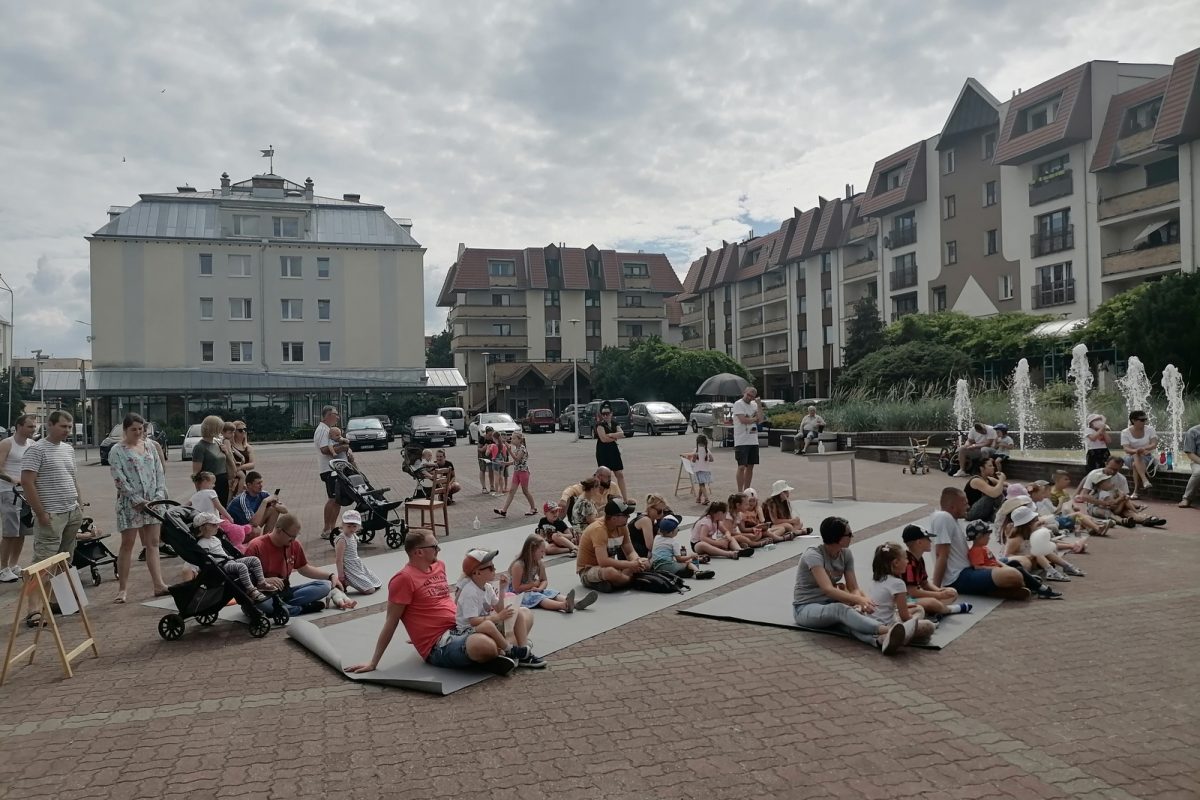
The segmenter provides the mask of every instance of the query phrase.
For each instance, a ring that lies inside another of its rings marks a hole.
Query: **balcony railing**
[[[1179,263],[1181,258],[1181,246],[1179,242],[1117,253],[1102,258],[1102,276],[1108,276]]]
[[[742,356],[741,361],[744,366],[751,367],[769,366],[773,365],[786,363],[788,359],[788,353],[785,349],[781,351],[760,353]]]
[[[504,275],[489,275],[489,286],[496,287],[515,287],[519,284],[515,275],[502,276]]]
[[[887,235],[887,239],[886,246],[891,249],[895,249],[913,244],[917,242],[917,227],[915,223],[909,226],[897,228],[893,228]]]
[[[1154,127],[1152,126],[1144,130],[1124,137],[1117,140],[1114,153],[1116,159],[1120,160],[1148,149],[1153,146],[1154,132]]]
[[[878,262],[873,254],[869,258],[865,258],[861,261],[851,265],[847,266],[843,269],[843,281],[850,281],[875,276],[879,270]]]
[[[1029,185],[1029,203],[1031,207],[1054,199],[1072,194],[1073,190],[1073,174],[1071,169],[1065,169],[1059,172],[1037,179]]]
[[[632,277],[626,276],[622,278],[623,288],[631,290],[644,289],[652,289],[652,279],[647,276]]]
[[[1031,295],[1032,307],[1036,309],[1074,303],[1075,299],[1075,281],[1072,277],[1064,280],[1047,282],[1036,284],[1031,287]]]
[[[773,301],[787,297],[787,284],[780,284],[764,288],[762,295],[762,300],[764,303]]]
[[[461,334],[452,337],[451,343],[452,349],[479,349],[494,348],[503,350],[508,349],[524,349],[528,347],[528,338],[526,334],[515,334],[507,335],[491,334],[477,335]]]
[[[616,313],[616,319],[666,319],[666,313],[665,304],[657,306],[619,306]]]
[[[1068,225],[1065,229],[1057,231],[1035,233],[1031,235],[1031,253],[1034,258],[1073,249],[1074,245],[1073,225]]]
[[[1178,201],[1180,197],[1179,181],[1153,186],[1104,199],[1099,204],[1098,216],[1101,220],[1146,210]]]
[[[848,232],[847,237],[847,242],[856,242],[870,237],[874,237],[878,229],[878,224],[877,220],[867,220],[869,221],[859,223],[851,227]]]
[[[917,308],[912,308],[910,309],[903,309],[892,312],[890,316],[890,321],[895,322],[905,316],[918,313]]]
[[[461,304],[453,307],[448,316],[450,320],[463,319],[486,319],[490,318],[513,319],[525,319],[528,315],[527,308],[523,305],[506,306],[484,305],[471,305]]]
[[[686,337],[680,342],[679,346],[683,349],[705,349],[705,339],[701,336],[698,335],[690,339]]]
[[[889,274],[889,286],[891,291],[894,291],[915,286],[917,283],[917,267],[914,265],[891,270]]]

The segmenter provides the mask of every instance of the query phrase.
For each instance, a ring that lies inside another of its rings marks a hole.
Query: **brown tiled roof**
[[[1154,142],[1162,144],[1177,144],[1200,137],[1200,52],[1200,48],[1181,55],[1175,59],[1155,129]]]
[[[740,264],[740,246],[736,243],[723,243],[719,264],[714,276],[712,286],[723,285],[735,281]]]
[[[846,205],[849,205],[846,215],[840,244],[844,245],[848,243],[848,238],[850,230],[861,223],[868,223],[868,227],[872,236],[878,232],[878,222],[877,218],[865,217],[861,212],[861,204],[863,197],[861,193],[854,196]]]
[[[1003,165],[1020,165],[1063,146],[1091,138],[1091,66],[1088,62],[1021,93],[1011,100],[1003,123],[993,163]],[[1051,99],[1061,94],[1056,121],[1031,132],[1021,133],[1016,130],[1017,121],[1022,118],[1022,112]]]
[[[561,263],[564,289],[589,289],[589,284],[587,275],[586,258],[583,250],[578,248],[560,248]]]
[[[812,248],[814,252],[821,252],[830,250],[838,246],[841,236],[844,217],[843,201],[838,197],[828,203],[821,209],[820,220],[813,241]]]
[[[686,296],[694,296],[697,291],[697,287],[703,274],[705,262],[710,254],[706,252],[706,255],[693,261],[690,266],[683,282],[683,291]]]
[[[485,289],[490,287],[488,272],[488,259],[510,260],[514,262],[518,289],[529,289],[529,280],[523,250],[509,250],[466,248],[461,252],[459,261],[449,270],[438,305],[453,305],[453,292],[471,289]]]
[[[938,138],[937,150],[941,151],[953,145],[961,135],[975,132],[999,124],[999,101],[975,79],[967,78]]]
[[[1116,157],[1116,143],[1120,138],[1127,111],[1132,108],[1157,97],[1162,97],[1167,88],[1169,76],[1164,76],[1133,89],[1111,96],[1104,121],[1090,168],[1091,173],[1111,167]]]
[[[678,296],[674,298],[669,298],[665,300],[666,313],[669,326],[677,326],[681,324],[682,312],[682,307]]]
[[[784,262],[792,262],[803,258],[811,252],[811,247],[814,236],[819,223],[819,208],[814,208],[801,213],[797,208],[795,212],[796,222],[793,229],[792,236],[787,253],[784,258]]]
[[[454,282],[457,270],[457,263],[451,265],[446,274],[437,302],[437,306],[441,307],[452,306],[455,304]]]
[[[622,268],[614,251],[600,251],[600,256],[604,288],[610,290],[619,290],[622,286]]]
[[[922,140],[877,162],[874,167],[860,210],[863,215],[880,216],[894,210],[926,200],[925,151],[925,141]],[[880,183],[884,174],[901,166],[905,167],[900,186],[889,191]]]
[[[741,260],[747,259],[750,253],[759,250],[761,254],[756,263],[744,265],[736,275],[737,279],[742,280],[760,276],[771,266],[780,263],[782,245],[787,233],[787,222],[780,229],[747,242],[743,245],[745,252]]]
[[[467,248],[462,251],[459,261],[449,270],[438,300],[439,306],[453,306],[455,292],[470,289],[485,289],[490,287],[487,265],[489,259],[513,260],[516,264],[517,289],[543,289],[548,287],[548,278],[545,268],[545,252],[543,248],[528,248],[524,250],[502,250]],[[635,261],[647,264],[651,283],[650,291],[674,295],[682,291],[683,286],[666,256],[660,253],[621,253],[610,250],[598,251],[603,270],[605,288],[615,291],[623,287],[622,262]],[[564,289],[588,289],[585,248],[559,248]]]
[[[624,288],[623,265],[627,261],[631,262],[646,263],[651,281],[651,287],[650,291],[676,294],[683,291],[683,286],[669,260],[664,253],[636,253],[614,252],[614,256],[618,265],[618,273],[621,277],[621,281],[618,285]],[[616,287],[609,285],[606,287],[611,289]]]
[[[570,361],[564,362],[499,362],[494,365],[493,370],[494,380],[500,383],[514,385],[531,372],[549,384],[561,383],[570,376],[574,367]],[[586,375],[590,374],[590,364],[580,360],[578,364],[578,370]]]
[[[529,284],[532,289],[547,289],[549,284],[545,264],[544,248],[525,248],[525,255],[529,271]]]

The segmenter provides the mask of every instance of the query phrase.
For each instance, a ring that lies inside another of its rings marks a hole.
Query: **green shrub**
[[[959,349],[942,344],[918,341],[911,341],[903,344],[884,347],[872,353],[842,372],[838,385],[839,390],[856,390],[876,396],[887,393],[895,387],[907,387],[904,397],[914,397],[922,393],[916,388],[925,384],[940,384],[970,375],[970,363],[966,354]]]

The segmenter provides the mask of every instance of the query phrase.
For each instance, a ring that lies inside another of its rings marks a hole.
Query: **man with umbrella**
[[[739,400],[734,403],[731,410],[736,461],[737,465],[737,491],[742,492],[752,485],[754,467],[759,461],[758,424],[765,420],[764,409],[755,387],[747,386]]]

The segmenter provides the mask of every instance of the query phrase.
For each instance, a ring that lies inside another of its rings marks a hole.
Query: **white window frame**
[[[319,363],[331,363],[332,359],[332,342],[328,341],[318,341],[318,353]]]
[[[257,215],[250,215],[234,214],[232,220],[232,236],[251,236],[256,237],[260,235],[260,217]]]
[[[987,131],[981,135],[981,158],[984,160],[989,160],[993,158],[995,153],[996,143],[998,139],[998,133],[995,131]],[[989,149],[989,138],[991,143]]]
[[[280,256],[280,272],[281,278],[288,279],[301,279],[303,276],[303,260],[302,256]],[[293,274],[292,266],[296,267]]]
[[[556,319],[545,320],[545,336],[553,338],[561,336],[561,321]]]
[[[622,264],[623,272],[623,277],[628,278],[642,278],[649,277],[648,266],[646,263],[632,262],[626,262]]]
[[[982,188],[982,206],[986,208],[995,205],[999,202],[999,184],[998,180],[992,180],[990,181],[985,181]],[[989,185],[994,186],[994,192],[989,203],[988,190]]]
[[[799,331],[799,345],[800,349],[807,349],[808,341],[808,333],[807,329],[803,329]]]
[[[281,343],[282,345],[282,363],[289,364],[299,364],[304,362],[304,343],[301,341],[285,341]],[[297,353],[299,357],[296,357]]]
[[[492,332],[494,336],[505,337],[513,336],[511,323],[492,323]]]
[[[284,298],[280,300],[281,306],[281,321],[303,321],[303,300],[299,298]]]
[[[488,260],[488,273],[489,277],[515,277],[515,262],[511,261],[493,260]]]
[[[253,307],[252,298],[242,298],[229,298],[229,321],[246,321],[253,320]]]
[[[317,268],[317,278],[323,280],[330,279],[331,275],[331,259],[328,257],[316,257]]]
[[[801,295],[799,298],[799,314],[807,314],[807,295]]]
[[[1014,295],[1013,281],[1011,275],[1005,274],[998,276],[998,292],[1000,300],[1011,300]]]
[[[601,320],[585,320],[585,337],[601,337],[602,333]],[[594,325],[594,333],[590,332],[593,330]]]
[[[210,341],[200,341],[200,361],[203,363],[214,363],[214,342]]]
[[[956,194],[944,195],[943,202],[943,219],[952,219],[956,217]]]
[[[955,149],[947,149],[943,154],[943,174],[952,174],[955,170]]]
[[[230,341],[230,363],[251,363],[253,360],[253,342],[249,341]]]
[[[626,294],[623,299],[624,301],[624,307],[629,308],[643,308],[643,297],[640,295]]]
[[[831,308],[833,304],[833,293],[832,288],[826,288],[822,290],[822,308]]]
[[[200,277],[212,277],[214,273],[213,266],[213,255],[209,253],[200,253],[198,259],[199,264],[198,268]]]
[[[227,257],[227,264],[230,278],[247,278],[252,277],[252,256],[248,254],[229,254]]]
[[[202,320],[212,320],[214,312],[214,298],[210,297],[201,297],[199,300],[200,309],[199,310],[199,318]]]
[[[1000,252],[1000,246],[999,233],[998,229],[990,229],[984,231],[984,241],[983,254],[986,256],[995,255]],[[993,243],[989,238],[994,239],[994,249],[990,249]]]
[[[293,217],[272,217],[273,238],[283,238],[296,239],[300,238],[300,222],[299,218]],[[295,226],[295,233],[287,233],[283,231],[289,222]]]
[[[331,299],[318,299],[317,302],[318,321],[331,321]]]

